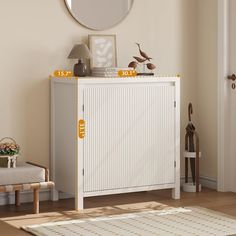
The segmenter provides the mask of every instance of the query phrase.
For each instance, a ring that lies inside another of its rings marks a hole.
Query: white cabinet
[[[180,94],[179,77],[164,77],[108,78],[89,78],[83,79],[71,79],[51,78],[51,103],[52,171],[57,191],[75,194],[76,202],[76,209],[83,209],[83,198],[89,196],[151,190],[167,188],[173,188],[173,198],[179,198],[180,192],[179,153],[180,131],[179,98]],[[79,125],[85,123],[85,131],[83,136],[83,128]]]

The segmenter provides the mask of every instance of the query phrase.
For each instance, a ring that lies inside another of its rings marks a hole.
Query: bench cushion
[[[31,183],[44,182],[45,180],[45,170],[42,168],[25,163],[21,164],[20,164],[15,168],[0,168],[0,185],[8,185],[26,183]]]

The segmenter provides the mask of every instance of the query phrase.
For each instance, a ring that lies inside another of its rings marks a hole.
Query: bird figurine
[[[151,58],[149,57],[145,52],[141,50],[140,45],[139,43],[136,43],[139,49],[139,51],[140,55],[149,61],[153,58]]]
[[[136,61],[133,61],[129,63],[128,67],[132,67],[130,68],[136,69],[138,64]]]
[[[137,60],[137,61],[141,63],[146,61],[147,59],[142,58],[135,56],[132,57]]]
[[[149,61],[153,59],[147,55],[144,51],[142,51],[139,43],[134,43],[137,44],[141,57],[137,56],[133,56],[133,58],[137,61],[131,61],[128,66],[129,67],[133,67],[131,68],[136,69],[138,66],[139,65],[142,67],[141,72],[142,73],[137,73],[137,75],[148,75],[146,76],[154,75],[154,73],[152,71],[157,67]],[[145,72],[145,68],[149,69],[152,72]],[[150,62],[146,63],[144,62],[148,61]]]
[[[151,63],[147,63],[146,65],[149,70],[153,70],[157,67],[155,65]]]

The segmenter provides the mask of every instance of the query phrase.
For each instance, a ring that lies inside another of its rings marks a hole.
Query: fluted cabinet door
[[[175,173],[174,169],[175,153],[175,109],[174,105],[175,95],[175,89],[174,85],[168,84],[165,85],[161,84],[154,85],[140,84],[131,86],[121,85],[113,86],[93,86],[85,88],[83,96],[84,100],[84,119],[86,123],[86,134],[84,140],[84,192],[94,192],[104,190],[118,189],[153,185],[174,183]]]

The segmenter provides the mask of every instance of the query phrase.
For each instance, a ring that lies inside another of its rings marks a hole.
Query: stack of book
[[[133,68],[128,68],[130,67],[125,68],[113,67],[95,67],[91,69],[91,75],[94,77],[116,77],[120,76],[118,74],[119,71],[133,70]]]

